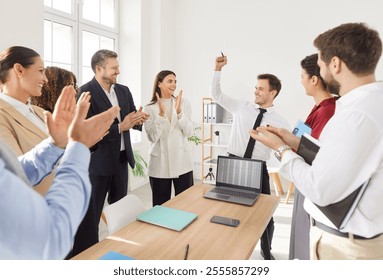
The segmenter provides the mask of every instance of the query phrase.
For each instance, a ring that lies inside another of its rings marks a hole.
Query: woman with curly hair
[[[31,97],[31,103],[44,109],[48,111],[53,112],[54,106],[61,92],[64,87],[69,85],[73,85],[76,90],[77,88],[76,82],[77,84],[76,76],[71,72],[65,69],[58,67],[50,66],[45,68],[45,74],[48,80],[48,82],[44,84],[42,88],[42,92],[41,96],[35,96]]]

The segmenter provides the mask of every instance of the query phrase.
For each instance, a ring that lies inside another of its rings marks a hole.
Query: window
[[[115,21],[115,4],[113,0],[83,0],[82,18],[108,27],[114,28],[116,24]]]
[[[103,36],[95,32],[91,32],[84,29],[82,32],[82,41],[83,39],[82,48],[82,60],[81,73],[83,81],[87,81],[91,79],[94,74],[91,68],[91,57],[96,51],[100,49],[104,49],[115,50],[115,40],[106,36]]]
[[[68,70],[73,71],[72,65],[73,63],[73,53],[72,42],[73,26],[59,23],[52,21],[54,20],[44,19],[44,58],[46,66],[57,66]]]
[[[44,22],[44,58],[46,66],[56,66],[64,68],[73,72],[77,77],[79,85],[91,79],[94,75],[90,65],[91,56],[98,50],[104,48],[117,51],[118,28],[117,27],[118,17],[117,13],[118,7],[118,0],[44,0],[45,9]]]
[[[72,0],[44,0],[44,4],[47,8],[48,7],[70,14],[71,14],[72,10]]]

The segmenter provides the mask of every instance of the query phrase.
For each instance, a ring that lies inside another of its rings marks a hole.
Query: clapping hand
[[[163,103],[162,102],[161,98],[160,98],[158,93],[156,92],[155,94],[157,99],[157,103],[159,107],[159,115],[162,117],[166,116],[165,115],[165,108]]]
[[[184,91],[180,90],[178,96],[176,98],[175,103],[175,107],[177,114],[180,114],[181,113],[181,109],[182,97],[183,92]]]
[[[125,116],[124,120],[121,122],[120,126],[120,130],[122,131],[126,131],[130,129],[136,125],[142,125],[149,117],[149,115],[144,112],[142,112],[142,106],[140,106],[139,110],[135,112],[132,112]]]
[[[256,130],[251,129],[249,133],[251,137],[265,145],[274,150],[276,150],[280,147],[286,144],[282,139],[281,137],[276,134],[277,129],[272,127],[259,126]]]
[[[67,86],[63,88],[63,89],[55,105],[53,113],[46,111],[44,112],[46,125],[48,132],[52,139],[52,143],[56,146],[60,148],[65,148],[67,144],[68,140],[68,136],[67,132],[69,127],[72,122],[75,113],[76,107],[76,102],[75,98],[76,92],[72,86]]]
[[[90,105],[90,99],[91,97],[89,92],[84,92],[80,97],[77,104],[77,109],[73,121],[70,125],[68,132],[69,141],[76,141],[82,143],[88,147],[92,147],[106,135],[107,135],[111,125],[114,121],[118,114],[120,110],[119,106],[114,106],[107,110],[99,114],[95,115],[88,119],[86,119],[87,115]]]

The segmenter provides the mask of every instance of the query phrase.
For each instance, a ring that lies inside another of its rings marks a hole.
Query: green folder
[[[157,205],[152,208],[144,212],[137,216],[137,220],[159,226],[163,227],[177,231],[181,231],[190,224],[197,218],[197,214],[190,212],[185,211],[167,207],[158,205]]]

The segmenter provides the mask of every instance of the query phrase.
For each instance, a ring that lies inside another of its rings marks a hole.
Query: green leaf
[[[146,177],[145,169],[147,168],[147,163],[140,154],[138,150],[133,150],[133,153],[135,161],[135,168],[130,170],[132,170],[132,172],[133,176],[138,177]]]

